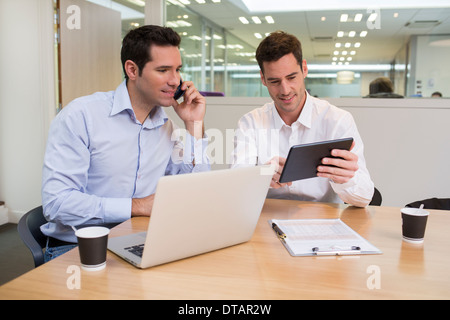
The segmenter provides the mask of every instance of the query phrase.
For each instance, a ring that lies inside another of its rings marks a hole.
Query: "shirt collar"
[[[297,122],[302,125],[308,128],[311,128],[313,103],[311,97],[307,91],[305,91],[306,95],[306,99],[304,105],[300,114],[298,118],[294,123]],[[273,115],[276,129],[277,128],[282,128],[285,123],[281,118],[276,108],[275,103],[273,103]]]
[[[114,94],[113,105],[110,116],[114,116],[126,110],[129,114],[133,121],[137,122],[135,114],[131,104],[131,102],[126,84],[126,79],[117,87]],[[161,106],[157,106],[155,110],[151,112],[151,116],[147,118],[144,122],[143,127],[149,129],[158,127],[163,125],[169,118]]]
[[[164,123],[168,121],[168,117],[167,115],[161,106],[157,106],[154,111],[151,112],[151,116],[147,118],[144,122],[143,127],[149,129],[156,128],[160,126],[164,125]]]
[[[124,80],[117,88],[114,93],[113,106],[110,115],[113,116],[120,113],[125,110],[129,110],[133,111],[132,107],[126,84],[126,80]]]
[[[308,128],[311,128],[312,120],[313,100],[307,91],[305,91],[306,93],[306,100],[301,113],[297,121],[298,122]]]

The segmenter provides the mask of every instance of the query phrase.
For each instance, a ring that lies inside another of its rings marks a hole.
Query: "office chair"
[[[40,226],[48,222],[43,215],[43,210],[42,205],[33,209],[27,213],[19,220],[18,227],[18,233],[22,240],[29,249],[31,251],[34,261],[36,268],[44,263],[44,255],[43,250],[46,246],[47,237],[40,231]]]
[[[433,197],[435,198],[431,198],[417,201],[407,204],[406,207],[417,208],[419,208],[421,204],[424,204],[424,209],[429,209],[446,210],[450,210],[450,198],[439,198]]]
[[[34,260],[35,266],[36,268],[44,263],[44,254],[43,250],[46,246],[47,241],[47,237],[40,231],[40,226],[48,222],[45,218],[43,214],[43,210],[42,205],[33,209],[27,213],[19,220],[18,229],[19,234],[22,240],[31,252]],[[100,225],[110,229],[121,223],[108,223]],[[97,226],[99,224],[90,225],[86,224],[78,227]]]
[[[376,206],[380,206],[382,202],[382,197],[380,192],[375,186],[374,190],[374,194],[372,199],[370,203],[368,204],[371,205]]]

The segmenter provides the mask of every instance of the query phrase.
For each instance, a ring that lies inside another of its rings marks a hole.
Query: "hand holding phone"
[[[200,140],[203,136],[203,121],[206,110],[206,100],[199,92],[191,81],[184,81],[180,80],[180,84],[173,94],[173,103],[172,105],[179,118],[184,121],[186,128],[193,137]],[[182,96],[184,96],[183,101],[179,103],[178,100]],[[195,129],[200,125],[200,130]],[[187,89],[182,91],[182,87]]]
[[[181,87],[183,82],[184,81],[180,80],[180,83],[176,90],[176,91],[174,95],[174,99],[177,100],[182,96],[183,96],[185,92],[186,91],[181,89]]]

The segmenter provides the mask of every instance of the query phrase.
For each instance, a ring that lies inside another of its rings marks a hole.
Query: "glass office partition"
[[[428,2],[423,8],[409,9],[401,5],[397,8],[373,8],[362,0],[358,8],[327,8],[308,10],[304,8],[288,11],[280,6],[269,13],[244,9],[243,0],[165,0],[165,25],[173,28],[182,36],[183,77],[187,80],[192,80],[201,91],[221,92],[230,97],[235,96],[260,97],[268,95],[267,89],[261,84],[258,67],[254,55],[257,45],[266,34],[280,29],[298,35],[302,42],[304,56],[308,63],[309,71],[306,86],[312,94],[321,97],[365,96],[368,92],[368,84],[377,77],[386,76],[392,79],[396,92],[406,97],[417,96],[430,96],[433,90],[443,90],[444,96],[448,96],[448,80],[444,76],[448,70],[432,65],[433,69],[427,68],[430,61],[445,61],[449,45],[448,41],[434,41],[431,37],[448,37],[450,30],[448,17],[450,6],[441,4],[435,10]],[[131,29],[145,24],[145,5],[158,0],[86,0],[121,11],[123,36]],[[344,85],[338,82],[337,71],[354,71],[354,80]],[[431,40],[424,40],[427,35]]]
[[[203,56],[205,54],[204,45],[205,40],[203,36],[202,23],[201,18],[179,6],[167,4],[167,16],[165,25],[172,28],[177,32],[178,32],[182,39],[180,47],[183,63],[182,76],[184,80],[193,81],[200,90],[204,88],[198,84],[202,82],[202,69],[204,69]]]
[[[255,48],[242,41],[242,40],[230,33],[227,33],[227,57],[228,55],[227,72],[228,78],[227,82],[230,96],[237,96],[258,97],[263,95],[268,90],[263,90],[260,78],[259,67],[255,58]]]
[[[183,77],[193,81],[201,91],[221,93],[227,96],[261,96],[261,86],[259,78],[259,69],[254,58],[255,48],[228,32],[205,17],[203,17],[174,1],[166,1],[167,9],[166,25],[173,28],[182,36],[181,49],[183,61]]]

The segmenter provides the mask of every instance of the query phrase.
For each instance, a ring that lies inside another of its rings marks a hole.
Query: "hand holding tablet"
[[[265,164],[270,164],[274,165],[275,171],[274,175],[273,175],[270,187],[276,189],[280,188],[286,185],[290,186],[291,184],[292,186],[292,182],[281,183],[279,180],[280,180],[280,176],[283,170],[286,160],[286,158],[278,157],[274,157],[267,163]]]
[[[332,140],[299,145],[293,146],[290,150],[279,179],[279,183],[284,183],[316,177],[323,177],[328,178],[337,183],[344,183],[351,179],[358,168],[357,163],[358,157],[349,151],[353,148],[353,138],[346,138],[344,139]]]

